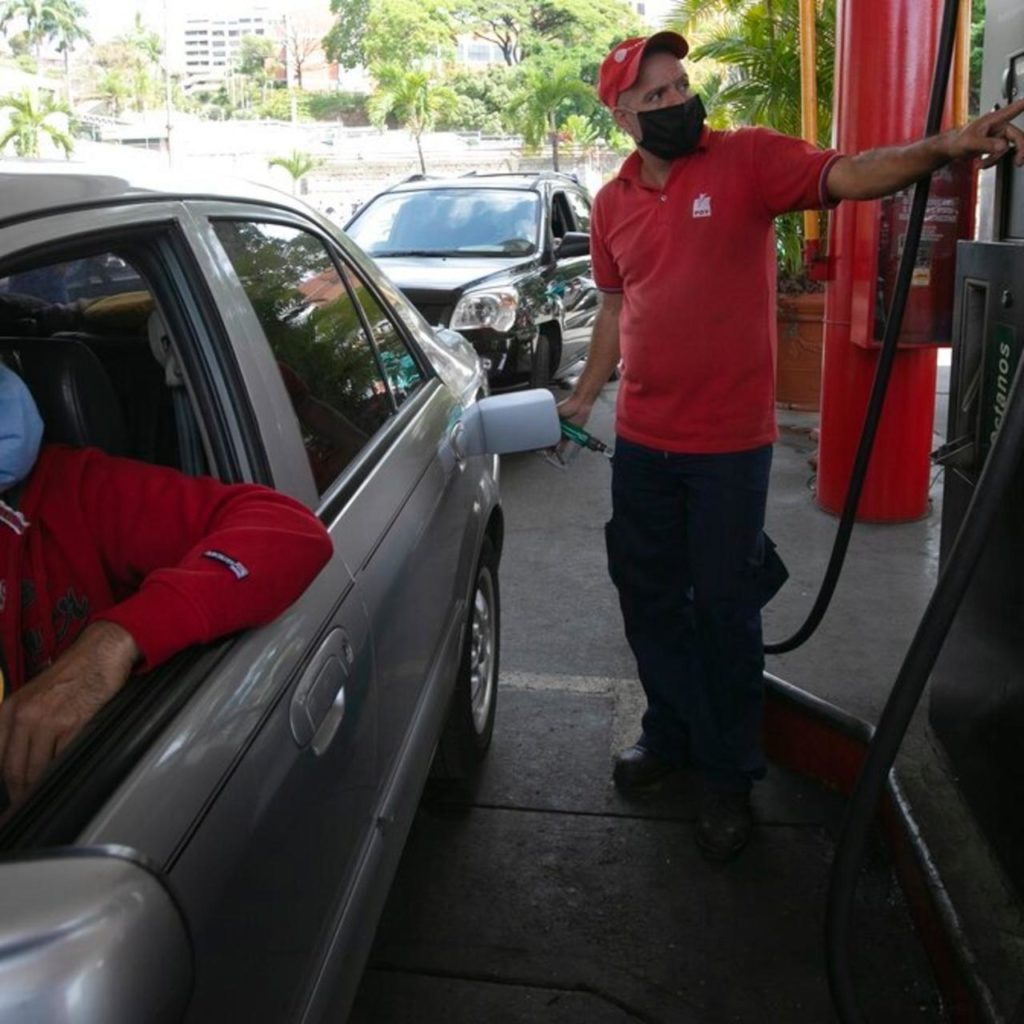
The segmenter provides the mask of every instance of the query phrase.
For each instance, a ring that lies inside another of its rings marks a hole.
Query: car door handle
[[[461,467],[465,464],[467,456],[467,443],[464,425],[460,419],[451,428],[445,436],[439,448],[440,461],[446,477],[450,476],[457,466]]]
[[[333,700],[312,740],[312,749],[317,756],[322,756],[333,740],[344,718],[346,697],[344,685],[340,685],[336,692]]]
[[[293,737],[298,745],[303,747],[313,742],[315,752],[319,755],[326,749],[341,723],[345,708],[344,687],[349,669],[355,658],[350,641],[342,629],[334,629],[329,634],[300,680],[290,704],[290,724]]]

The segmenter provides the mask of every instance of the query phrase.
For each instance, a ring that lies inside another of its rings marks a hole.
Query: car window
[[[114,453],[198,473],[210,471],[196,421],[164,321],[151,290],[131,256],[109,249],[17,268],[0,277],[0,356],[26,379],[44,413],[49,439],[77,445],[95,445]]]
[[[585,196],[580,193],[570,191],[565,194],[576,223],[576,230],[582,232],[589,232],[590,228],[590,206]]]
[[[403,255],[529,255],[537,250],[539,215],[539,197],[533,192],[495,188],[438,188],[419,191],[384,194],[371,201],[348,226],[347,234],[370,255],[381,257]]]
[[[353,292],[365,315],[379,353],[381,363],[397,406],[401,406],[423,381],[424,377],[415,356],[408,346],[395,323],[363,281],[349,267],[347,275]]]
[[[554,238],[559,239],[572,229],[572,218],[565,194],[561,192],[555,192],[552,197],[551,224]]]
[[[334,261],[320,237],[296,227],[268,222],[225,220],[215,222],[214,229],[232,263],[270,345],[295,412],[319,494],[323,494],[378,429],[390,418],[395,408],[379,358],[365,330],[354,294],[354,283]],[[358,289],[368,304],[372,299],[361,282]],[[383,316],[378,308],[367,313],[370,320]],[[387,332],[380,328],[379,336],[387,342]],[[401,355],[390,358],[400,363]]]

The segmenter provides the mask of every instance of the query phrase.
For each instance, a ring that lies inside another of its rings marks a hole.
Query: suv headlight
[[[499,332],[508,332],[514,325],[518,308],[518,295],[513,289],[489,289],[466,293],[455,306],[450,326],[454,330],[477,328],[489,328]]]

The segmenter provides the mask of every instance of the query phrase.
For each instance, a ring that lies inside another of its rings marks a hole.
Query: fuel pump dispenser
[[[1024,893],[1024,767],[1019,751],[1024,737],[1024,480],[1024,467],[1019,467],[1000,504],[972,581],[932,677],[929,720],[949,756],[971,809],[1018,892]],[[940,567],[949,560],[952,544],[974,494],[995,431],[1001,426],[1024,340],[1024,170],[1006,159],[981,179],[977,241],[958,243],[947,442],[940,454],[944,472]],[[1018,0],[987,0],[981,106],[985,111],[1024,96],[1024,9]]]

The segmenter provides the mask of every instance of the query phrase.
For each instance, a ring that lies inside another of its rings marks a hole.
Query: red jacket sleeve
[[[209,477],[189,477],[177,471],[87,450],[80,478],[80,507],[116,592],[126,596],[95,617],[119,623],[130,632],[144,655],[143,669],[153,668],[186,647],[273,620],[300,595],[332,555],[331,539],[320,521],[301,504],[271,489],[254,485],[226,485]]]

